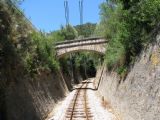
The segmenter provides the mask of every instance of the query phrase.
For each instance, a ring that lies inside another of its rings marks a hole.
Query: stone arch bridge
[[[103,38],[97,37],[95,38],[89,38],[74,40],[70,40],[56,43],[56,54],[58,58],[62,57],[67,54],[79,51],[89,51],[96,52],[103,55],[104,53],[105,55],[106,45],[108,41]]]

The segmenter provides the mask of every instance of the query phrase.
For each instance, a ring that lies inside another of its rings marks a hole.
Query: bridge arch
[[[88,38],[84,39],[78,40],[73,40],[61,42],[56,44],[56,53],[58,58],[60,58],[70,53],[82,51],[88,51],[97,53],[103,55],[105,54],[106,46],[108,41],[107,41],[103,38]]]
[[[106,54],[98,51],[86,49],[79,49],[77,50],[68,51],[60,55],[57,55],[58,58],[61,58],[69,54],[79,52],[86,52],[84,51],[89,52],[96,53],[102,55]]]

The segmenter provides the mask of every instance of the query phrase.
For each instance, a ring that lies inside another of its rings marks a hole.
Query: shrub
[[[149,33],[156,27],[159,22],[160,18],[159,12],[160,10],[160,1],[158,0],[130,0],[126,1],[122,0],[118,0],[113,2],[114,1],[106,2],[102,3],[100,7],[101,11],[100,13],[101,17],[101,21],[99,26],[102,30],[100,31],[105,31],[104,35],[109,42],[107,46],[106,56],[105,57],[105,61],[107,62],[108,68],[112,69],[115,67],[127,66],[132,62],[134,62],[135,58],[148,43],[153,42],[148,37]]]
[[[32,72],[39,68],[44,68],[54,70],[59,69],[59,66],[57,61],[56,60],[55,55],[55,51],[53,42],[53,38],[52,40],[51,38],[46,36],[45,34],[41,33],[34,32],[34,34],[33,32],[31,36],[32,42],[32,46],[35,46],[31,48],[33,49],[29,51],[31,52],[28,52],[26,56],[25,61],[27,65],[26,67],[29,72]]]

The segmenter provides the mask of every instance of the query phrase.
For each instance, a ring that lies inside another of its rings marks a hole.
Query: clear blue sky
[[[64,10],[64,0],[24,0],[24,1],[20,6],[21,9],[25,11],[24,12],[27,18],[29,18],[32,23],[40,30],[45,30],[43,31],[47,32],[59,29],[61,25],[65,25]],[[95,23],[99,21],[99,4],[106,0],[84,0],[84,23],[89,22]],[[79,7],[78,9],[79,4],[79,0],[68,0],[69,4],[70,14],[70,24],[75,25],[79,24]]]

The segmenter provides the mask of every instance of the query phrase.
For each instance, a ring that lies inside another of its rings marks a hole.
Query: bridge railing
[[[93,38],[88,38],[80,39],[70,40],[66,40],[62,42],[58,42],[54,44],[56,45],[59,45],[73,43],[85,41],[92,40],[104,39],[106,38],[100,37],[91,37]]]
[[[68,48],[80,46],[85,46],[89,45],[102,44],[109,42],[105,40],[101,41],[94,42],[90,43],[92,42],[86,43],[84,43],[74,44],[62,46],[56,46],[55,48],[56,50],[66,48]]]

